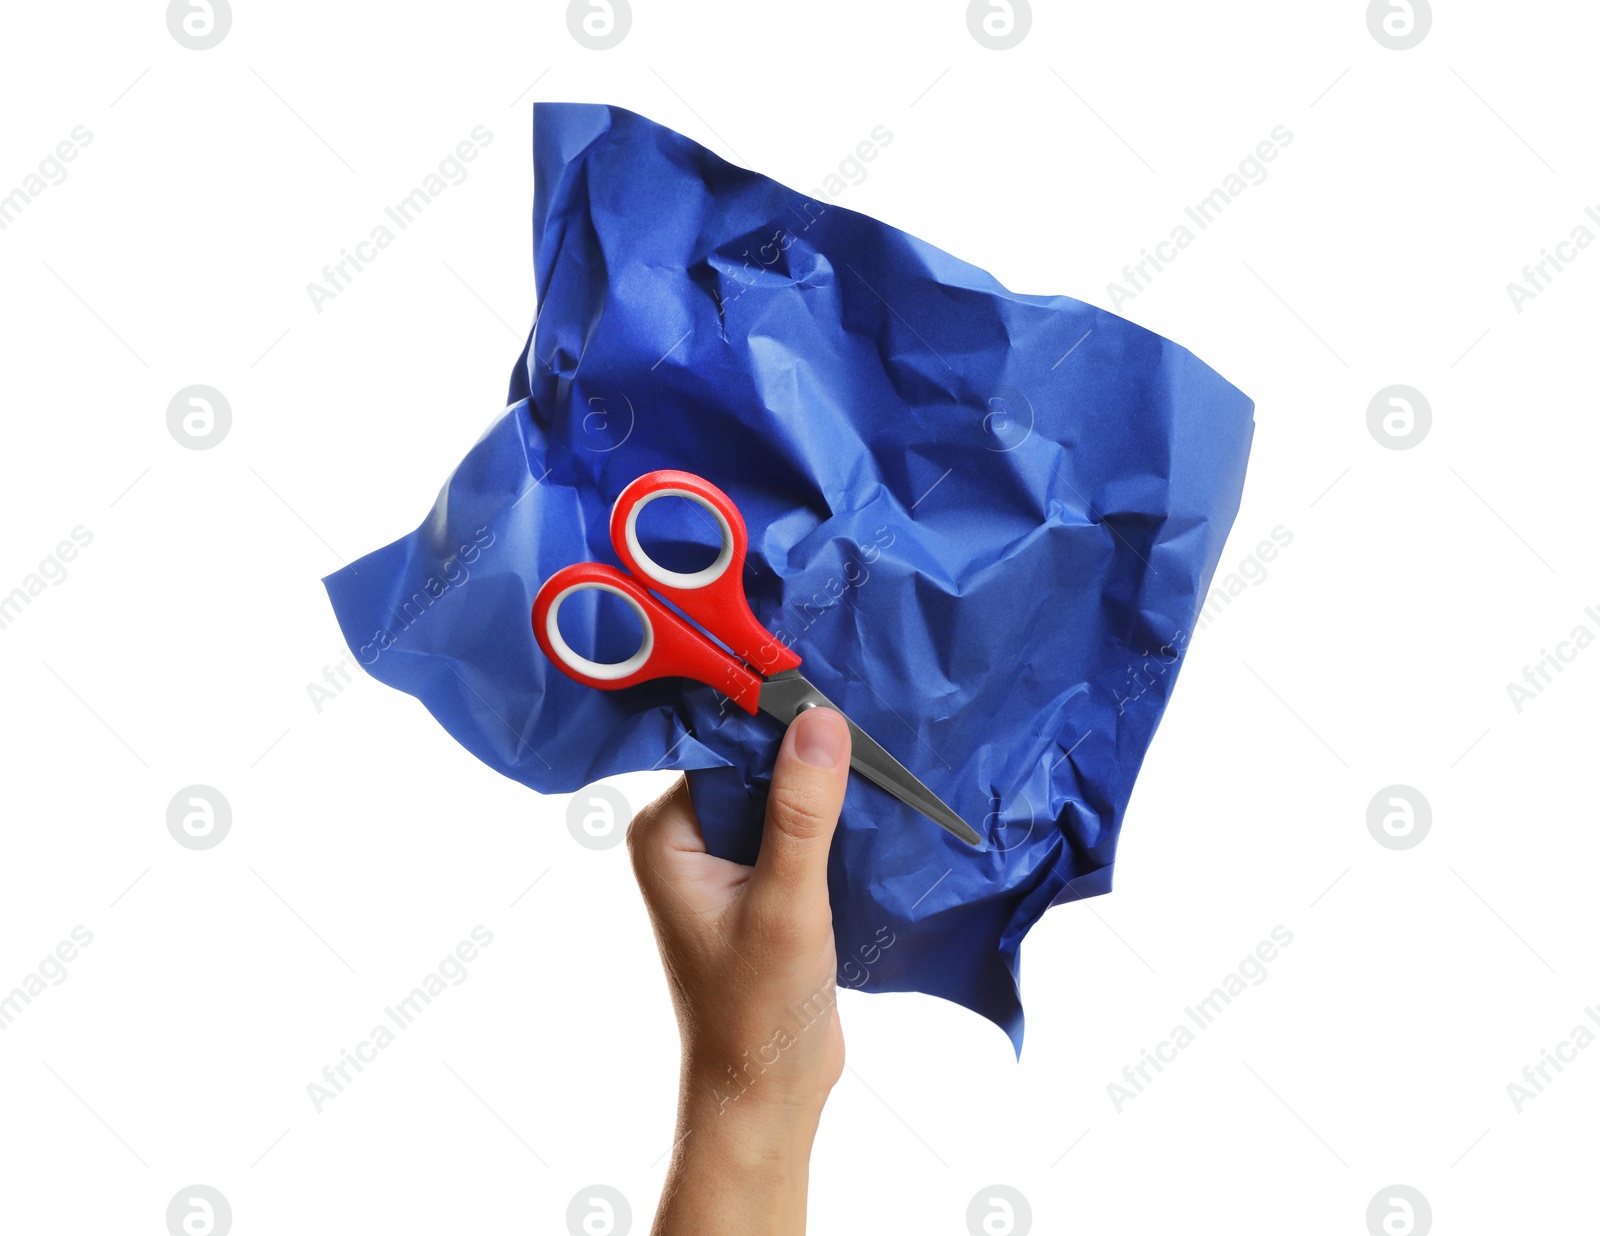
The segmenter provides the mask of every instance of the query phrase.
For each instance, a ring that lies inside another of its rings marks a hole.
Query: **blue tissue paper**
[[[711,852],[746,863],[756,855],[779,727],[696,683],[670,678],[615,692],[585,688],[555,669],[534,642],[529,611],[542,580],[576,561],[618,562],[608,535],[609,508],[628,482],[656,468],[696,472],[725,490],[744,513],[751,541],[744,581],[756,616],[804,658],[800,671],[986,837],[986,850],[974,850],[854,775],[829,863],[841,986],[942,995],[993,1019],[1021,1049],[1020,942],[1049,906],[1109,891],[1122,816],[1240,501],[1253,425],[1251,400],[1180,345],[1068,296],[1013,294],[986,273],[905,232],[730,164],[686,137],[617,106],[541,103],[535,107],[533,236],[539,313],[511,380],[508,409],[460,463],[419,528],[324,581],[348,645],[372,676],[418,698],[450,734],[492,768],[543,793],[566,793],[623,771],[683,768]],[[1061,206],[1040,204],[1038,227],[1054,229]]]

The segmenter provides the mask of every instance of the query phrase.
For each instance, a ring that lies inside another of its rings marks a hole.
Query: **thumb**
[[[752,880],[752,889],[787,902],[825,897],[828,853],[843,802],[849,770],[850,734],[842,713],[819,707],[804,710],[791,724],[781,744],[775,764],[768,801],[766,825]]]

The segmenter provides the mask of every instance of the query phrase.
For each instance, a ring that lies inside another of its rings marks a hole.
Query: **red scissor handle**
[[[621,492],[614,506],[610,526],[611,540],[624,566],[650,588],[671,601],[765,677],[799,666],[802,659],[772,635],[753,615],[741,581],[748,545],[747,528],[737,507],[724,492],[698,475],[676,470],[660,470],[638,477]],[[693,573],[671,572],[652,560],[639,542],[637,528],[638,513],[651,501],[668,496],[687,498],[708,511],[719,524],[722,540],[719,555],[708,567]]]
[[[636,580],[611,566],[583,562],[557,571],[539,589],[532,612],[533,631],[542,650],[566,675],[589,687],[612,691],[662,677],[691,677],[725,693],[752,715],[757,712],[762,681],[754,672],[706,639],[644,589]],[[617,595],[632,606],[640,620],[644,634],[638,651],[619,663],[594,662],[573,650],[559,631],[558,617],[561,604],[573,593],[593,588]]]

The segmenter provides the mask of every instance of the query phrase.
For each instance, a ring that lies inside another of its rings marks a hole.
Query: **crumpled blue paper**
[[[725,490],[744,512],[751,539],[745,581],[756,615],[803,656],[802,672],[988,839],[985,852],[969,848],[858,776],[852,777],[829,868],[841,986],[942,995],[997,1022],[1021,1051],[1019,944],[1048,906],[1109,891],[1116,843],[1136,773],[1165,706],[1240,499],[1253,427],[1251,400],[1182,347],[1112,314],[1064,296],[1024,295],[914,236],[732,165],[680,134],[615,106],[537,104],[533,230],[539,312],[500,419],[466,455],[418,530],[325,580],[348,645],[373,676],[420,699],[450,734],[491,767],[543,793],[564,793],[626,770],[684,768],[711,852],[747,863],[756,855],[779,726],[743,712],[708,687],[674,678],[611,693],[583,687],[557,671],[535,644],[528,615],[541,581],[570,562],[617,562],[606,528],[610,506],[626,483],[655,468],[693,470]],[[1059,244],[1062,204],[1038,204],[1040,243]]]

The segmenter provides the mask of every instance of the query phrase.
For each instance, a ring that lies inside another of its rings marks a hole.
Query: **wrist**
[[[769,1094],[757,1099],[752,1089],[741,1093],[721,1069],[695,1068],[685,1062],[672,1161],[655,1232],[669,1235],[738,1232],[742,1236],[787,1236],[804,1231],[810,1155],[820,1116],[820,1104],[790,1102]]]
[[[809,1060],[779,1057],[720,1047],[686,1047],[680,1070],[680,1108],[687,1104],[702,1121],[712,1116],[720,1118],[744,1117],[754,1126],[773,1129],[804,1124],[816,1125],[831,1089],[831,1080]]]
[[[769,1070],[743,1053],[730,1061],[725,1053],[712,1056],[685,1056],[680,1073],[680,1125],[687,1120],[697,1127],[727,1125],[758,1145],[781,1142],[799,1132],[815,1132],[828,1093],[806,1079],[795,1079],[777,1070]]]

